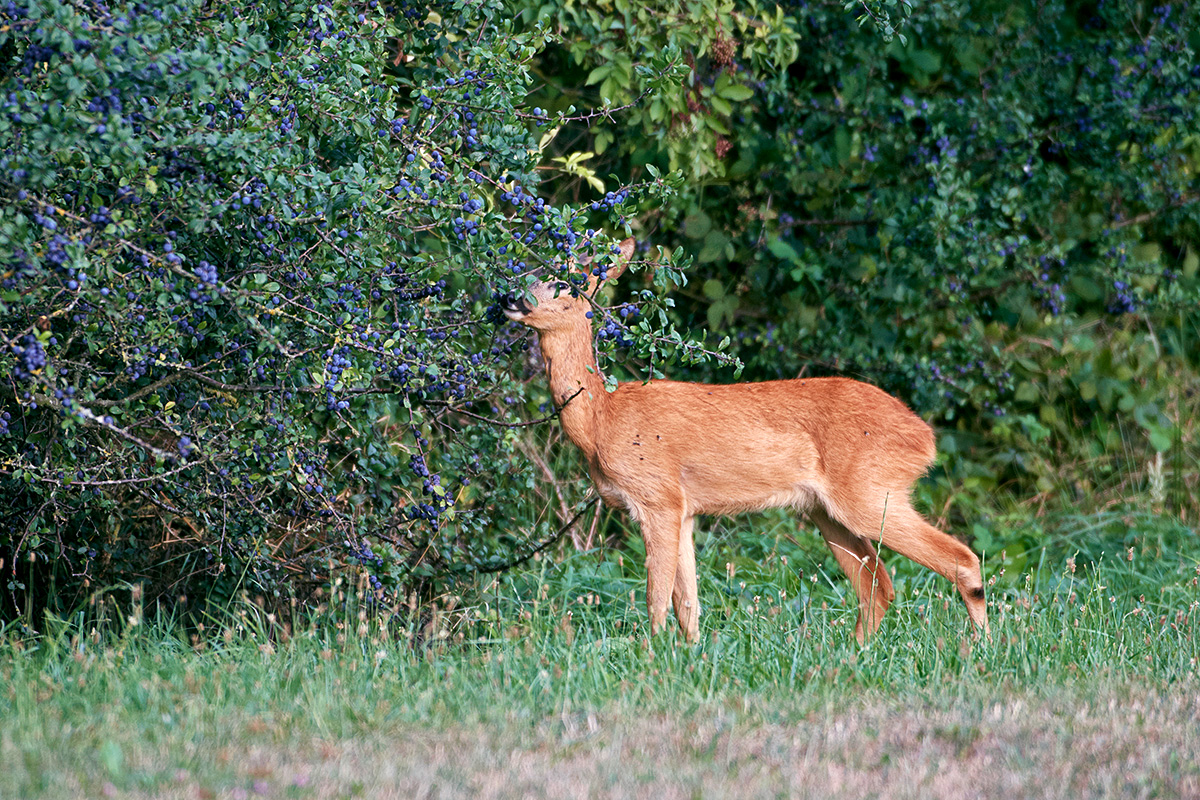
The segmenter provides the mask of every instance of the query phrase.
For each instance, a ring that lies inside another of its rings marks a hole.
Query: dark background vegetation
[[[0,602],[6,617],[72,609],[100,592],[174,608],[202,608],[247,594],[285,611],[328,596],[330,582],[350,573],[386,609],[406,607],[509,566],[564,532],[582,549],[619,536],[620,528],[588,508],[581,464],[547,418],[553,410],[526,332],[498,318],[493,299],[631,233],[639,238],[641,265],[617,286],[596,333],[605,371],[624,380],[658,375],[723,382],[838,373],[880,384],[937,426],[943,458],[921,492],[927,509],[984,553],[1029,553],[1051,538],[1068,550],[1084,524],[1057,525],[1056,513],[1095,514],[1112,548],[1129,546],[1131,514],[1181,522],[1181,547],[1194,547],[1200,462],[1195,415],[1200,403],[1200,120],[1200,19],[1190,3],[945,2],[932,4],[559,2],[490,4],[6,2],[0,5]]]

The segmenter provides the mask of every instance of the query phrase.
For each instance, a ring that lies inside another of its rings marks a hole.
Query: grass
[[[878,636],[863,648],[853,643],[854,609],[815,540],[796,539],[782,522],[749,541],[739,520],[710,526],[701,559],[702,643],[685,647],[674,632],[647,641],[639,553],[629,549],[547,559],[444,599],[415,623],[384,624],[361,608],[357,591],[344,584],[324,615],[293,631],[248,602],[211,622],[205,636],[194,640],[168,621],[106,619],[103,604],[30,637],[11,627],[0,640],[0,798],[127,797],[779,797],[1200,797],[1200,593],[1194,532],[1157,521],[1111,515],[1063,518],[1050,523],[1049,547],[989,562],[992,641],[973,636],[962,604],[942,579],[895,561],[897,599]]]

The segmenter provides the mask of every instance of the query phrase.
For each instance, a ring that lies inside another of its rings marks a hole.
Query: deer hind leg
[[[879,541],[893,550],[942,575],[954,584],[965,601],[970,619],[985,632],[989,632],[984,588],[979,558],[968,546],[931,525],[912,507],[903,493],[893,493],[875,503],[848,506],[843,515],[846,526],[855,533]]]
[[[647,602],[652,634],[656,634],[664,628],[672,593],[676,583],[683,515],[681,508],[657,508],[638,514],[646,551],[647,587]]]
[[[861,644],[876,632],[888,607],[895,596],[894,588],[886,567],[881,561],[869,541],[853,533],[840,523],[833,519],[822,508],[814,508],[809,511],[809,516],[818,527],[842,569],[846,573],[857,596],[859,604],[859,613],[855,631],[856,640]]]
[[[700,611],[698,595],[693,532],[694,520],[693,516],[685,516],[682,521],[679,538],[677,564],[672,595],[672,601],[675,614],[681,632],[689,643],[695,643],[699,637],[698,622]]]

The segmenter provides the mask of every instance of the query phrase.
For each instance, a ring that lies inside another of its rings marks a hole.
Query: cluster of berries
[[[32,334],[26,334],[21,340],[12,346],[11,350],[17,361],[13,374],[18,381],[27,381],[42,373],[48,363],[48,356],[41,342]]]

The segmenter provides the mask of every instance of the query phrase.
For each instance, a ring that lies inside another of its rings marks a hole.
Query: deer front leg
[[[672,598],[675,615],[681,632],[689,643],[695,643],[699,637],[698,622],[700,611],[698,595],[693,533],[694,517],[686,516],[682,521],[678,545],[678,556]]]
[[[682,522],[682,513],[680,509],[666,509],[658,508],[640,515],[642,532],[646,551],[647,589],[647,603],[650,620],[651,633],[656,634],[663,629],[667,617],[668,605],[676,579]]]

